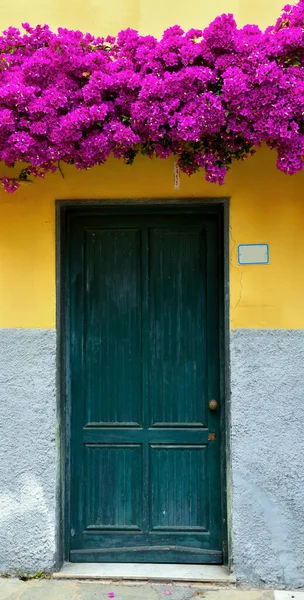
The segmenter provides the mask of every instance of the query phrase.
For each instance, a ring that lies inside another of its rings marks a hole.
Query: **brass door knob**
[[[218,407],[218,401],[214,399],[213,399],[209,401],[209,409],[212,411],[217,411]]]

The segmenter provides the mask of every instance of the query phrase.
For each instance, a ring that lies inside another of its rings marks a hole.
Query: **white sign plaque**
[[[265,264],[269,264],[269,244],[239,244],[238,247],[238,264],[243,265]]]

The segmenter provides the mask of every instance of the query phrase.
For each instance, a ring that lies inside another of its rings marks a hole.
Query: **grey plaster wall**
[[[268,330],[236,330],[231,333],[231,478],[228,472],[232,502],[232,554],[237,578],[251,585],[299,587],[304,585],[304,331]],[[57,482],[56,467],[59,456],[56,444],[56,334],[52,330],[0,329],[0,571],[52,569],[55,563],[56,545]]]
[[[11,571],[16,568],[32,571],[52,568],[54,564],[55,546],[56,470],[55,428],[56,424],[56,333],[50,330],[22,329],[1,329],[0,334],[0,572]]]
[[[273,585],[279,587],[299,587],[304,585],[304,331],[272,330],[234,330],[231,336],[231,447],[232,473],[232,550],[237,578],[253,585]]]

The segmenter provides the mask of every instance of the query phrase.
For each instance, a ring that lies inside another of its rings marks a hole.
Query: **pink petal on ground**
[[[108,597],[111,598],[115,598],[115,596],[114,592],[110,592],[109,594],[108,592]]]
[[[169,590],[165,590],[164,594],[165,593],[166,595],[170,595],[173,593]]]

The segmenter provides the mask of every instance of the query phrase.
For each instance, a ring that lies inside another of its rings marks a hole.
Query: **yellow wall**
[[[24,186],[13,196],[0,192],[0,327],[55,327],[55,199],[113,198],[208,197],[231,196],[230,217],[231,327],[274,328],[304,328],[304,270],[303,266],[304,252],[304,174],[288,177],[276,170],[275,163],[275,154],[264,148],[253,157],[234,166],[224,186],[220,187],[206,183],[202,173],[190,177],[181,174],[181,185],[179,190],[173,190],[173,160],[151,160],[141,157],[131,168],[113,159],[102,167],[84,173],[65,165],[63,179],[57,174]],[[242,243],[270,243],[270,265],[238,266],[237,261],[237,244]]]
[[[203,174],[198,174],[189,179],[182,174],[180,190],[173,190],[173,160],[162,161],[139,158],[131,168],[113,159],[104,166],[88,172],[80,172],[65,165],[65,179],[58,174],[25,186],[12,197],[0,190],[0,327],[27,327],[42,328],[55,327],[55,199],[97,198],[177,197],[231,196],[230,223],[231,327],[274,328],[304,328],[304,270],[303,266],[304,252],[304,174],[289,178],[275,169],[275,154],[264,148],[247,161],[234,166],[224,186],[220,187],[205,183]],[[0,0],[0,24],[2,30],[9,25],[19,26],[21,21],[48,23],[53,29],[59,25],[90,31],[97,34],[115,33],[121,28],[129,26],[137,28],[143,33],[159,35],[165,27],[177,23],[185,27],[203,27],[220,12],[233,12],[240,26],[247,22],[256,22],[263,27],[274,21],[280,12],[282,0],[220,0],[216,2],[197,0],[188,3],[180,0],[93,0],[30,0]],[[237,244],[242,243],[270,243],[270,266],[237,266]]]
[[[249,22],[257,23],[263,28],[274,22],[284,4],[284,0],[192,0],[187,2],[183,0],[9,0],[0,0],[0,25],[2,30],[10,25],[19,26],[23,22],[27,21],[34,25],[38,23],[47,23],[54,29],[60,26],[89,31],[98,35],[111,34],[116,34],[119,29],[130,27],[137,29],[144,34],[151,34],[159,36],[165,28],[177,23],[186,28],[194,27],[201,28],[205,26],[219,14],[226,12],[233,13],[240,27]]]

